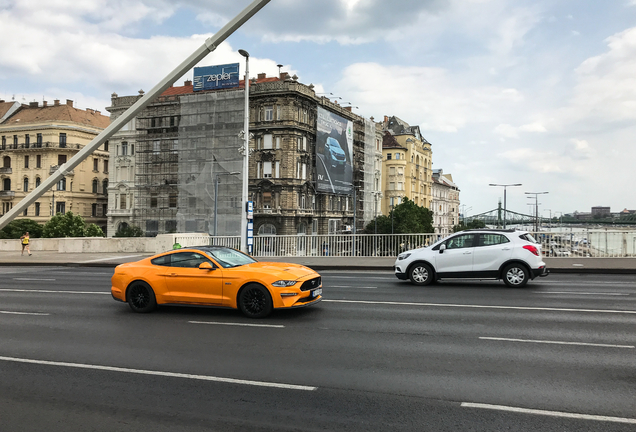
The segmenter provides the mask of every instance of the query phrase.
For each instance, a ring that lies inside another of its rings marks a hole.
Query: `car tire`
[[[146,282],[136,281],[128,289],[127,296],[128,304],[133,311],[139,313],[147,313],[153,311],[157,306],[155,295],[151,287]]]
[[[529,279],[529,271],[524,265],[515,263],[509,265],[504,268],[502,276],[504,282],[508,287],[515,288],[519,288],[525,286]]]
[[[268,290],[266,288],[259,284],[252,283],[245,286],[240,292],[238,298],[238,304],[239,308],[244,315],[250,318],[263,318],[270,314],[273,308],[272,300]]]
[[[410,280],[414,285],[423,286],[430,285],[433,281],[434,277],[432,268],[428,264],[424,263],[415,263],[410,267],[408,275]]]

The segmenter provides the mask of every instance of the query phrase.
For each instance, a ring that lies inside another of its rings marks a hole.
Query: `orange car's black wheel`
[[[248,317],[253,318],[262,318],[270,314],[273,308],[271,297],[267,289],[258,284],[249,284],[241,290],[238,299],[238,306],[242,313]]]
[[[127,297],[130,308],[134,311],[140,313],[146,313],[155,309],[157,305],[154,293],[151,287],[144,282],[139,281],[133,283],[129,288]]]

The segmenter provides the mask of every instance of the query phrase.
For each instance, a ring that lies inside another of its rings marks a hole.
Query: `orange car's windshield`
[[[222,267],[227,268],[241,266],[247,264],[253,263],[257,261],[247,255],[233,249],[225,248],[219,248],[210,250],[208,252]]]

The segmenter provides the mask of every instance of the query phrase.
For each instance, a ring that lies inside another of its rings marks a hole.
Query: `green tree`
[[[32,238],[38,238],[42,236],[43,226],[31,219],[14,219],[5,226],[0,232],[0,238],[7,239],[19,239],[27,230]]]
[[[142,229],[136,226],[132,226],[126,225],[122,227],[120,225],[120,227],[114,235],[114,237],[140,237],[144,236],[144,233]]]
[[[428,208],[416,205],[415,203],[407,198],[404,198],[402,202],[394,208],[388,216],[379,216],[376,221],[371,221],[364,229],[364,233],[374,233],[376,228],[377,221],[377,233],[382,234],[388,234],[393,233],[397,234],[418,233],[430,233],[434,232],[433,225],[433,214]]]
[[[481,229],[486,227],[485,223],[483,221],[476,219],[474,219],[468,222],[464,221],[463,220],[460,224],[453,227],[453,232],[457,232],[469,229]]]
[[[104,233],[102,229],[94,223],[90,223],[86,229],[85,236],[88,237],[104,237]]]
[[[86,233],[86,224],[83,218],[79,215],[75,215],[70,211],[64,214],[58,213],[49,220],[44,226],[43,233],[43,237],[51,238],[72,237],[84,237]]]

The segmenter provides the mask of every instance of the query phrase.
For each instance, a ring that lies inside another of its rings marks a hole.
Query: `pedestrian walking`
[[[32,255],[30,251],[29,245],[30,237],[28,230],[25,234],[20,237],[21,242],[22,246],[22,251],[21,255],[23,255],[25,250],[25,248],[27,252],[30,257]]]

